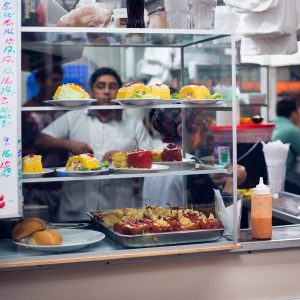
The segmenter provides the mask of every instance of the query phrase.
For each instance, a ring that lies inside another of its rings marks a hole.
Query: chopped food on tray
[[[133,235],[149,233],[159,233],[164,232],[179,231],[209,229],[222,229],[223,227],[222,223],[211,214],[208,217],[200,211],[189,209],[178,208],[174,209],[155,206],[148,206],[144,208],[124,208],[111,211],[101,211],[93,213],[93,217],[109,228],[121,234],[128,235]]]
[[[22,169],[23,173],[35,173],[44,172],[42,164],[42,157],[41,155],[37,155],[31,154],[22,158]]]
[[[90,98],[88,93],[79,85],[74,83],[70,83],[68,84],[64,84],[58,87],[53,97],[53,100],[86,100]]]
[[[82,171],[93,170],[91,171],[101,170],[109,167],[109,162],[105,161],[100,164],[96,157],[92,154],[88,153],[84,154],[82,154],[74,156],[69,158],[66,165],[66,171]]]

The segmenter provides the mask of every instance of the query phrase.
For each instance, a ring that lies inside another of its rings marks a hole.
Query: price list
[[[17,17],[17,1],[13,0],[0,0],[0,18],[1,28],[0,37],[0,218],[5,218],[14,217],[20,215],[19,209],[21,204],[21,200],[22,185],[21,181],[22,177],[21,168],[21,143],[19,125],[20,127],[19,117],[20,111],[18,101],[18,68],[19,58],[17,48],[19,44],[19,37],[17,33],[18,20]]]

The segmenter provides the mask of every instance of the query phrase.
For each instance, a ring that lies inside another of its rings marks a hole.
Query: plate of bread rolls
[[[37,218],[29,218],[25,219],[15,226],[12,232],[12,239],[15,244],[23,248],[40,251],[53,252],[67,252],[77,250],[96,243],[104,239],[105,235],[101,232],[91,230],[72,228],[60,228],[56,229],[48,228],[47,224],[44,220]]]

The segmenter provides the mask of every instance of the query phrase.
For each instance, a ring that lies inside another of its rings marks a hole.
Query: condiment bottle
[[[252,234],[252,239],[258,239],[262,240],[267,239],[271,239],[272,235],[272,197],[269,186],[265,185],[261,176],[259,183],[254,189],[253,187],[253,192],[251,198],[251,212]]]

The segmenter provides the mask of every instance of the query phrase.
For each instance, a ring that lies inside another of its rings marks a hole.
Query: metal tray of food
[[[109,228],[99,220],[93,217],[95,212],[89,212],[87,213],[95,223],[100,230],[101,231],[114,240],[125,247],[134,248],[147,247],[160,246],[182,244],[196,243],[211,242],[216,241],[222,237],[224,229],[206,229],[183,231],[177,231],[157,233],[149,233],[133,235],[124,235],[114,231],[114,230]]]

